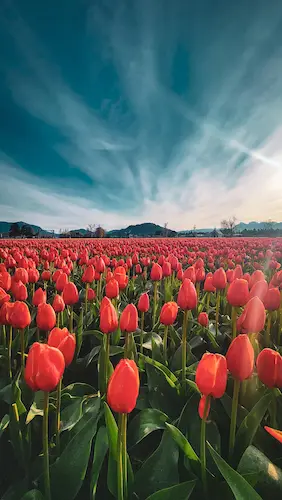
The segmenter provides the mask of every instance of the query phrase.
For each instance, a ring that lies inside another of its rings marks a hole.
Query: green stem
[[[36,341],[39,342],[40,342],[40,331],[38,327],[36,329]]]
[[[118,500],[124,500],[124,483],[123,462],[123,449],[122,445],[123,441],[122,439],[123,429],[122,420],[123,414],[119,414],[118,417],[118,432],[117,453],[117,490]]]
[[[3,347],[6,348],[7,339],[6,332],[6,326],[4,325],[2,325],[3,337]]]
[[[207,416],[210,400],[210,396],[206,396],[205,404],[203,416],[201,423],[200,445],[200,449],[201,469],[201,474],[204,492],[205,496],[207,496],[207,485],[206,464],[206,422]]]
[[[142,355],[143,353],[143,344],[144,328],[144,312],[141,312],[141,323],[140,328],[141,332],[140,333],[140,351]]]
[[[45,497],[46,500],[51,500],[50,478],[49,463],[49,452],[48,429],[48,421],[49,399],[49,393],[45,391],[44,396],[43,422],[42,432],[43,432],[42,439],[43,437],[43,445],[44,475]]]
[[[110,342],[110,333],[106,334],[105,356],[104,379],[105,394],[107,391],[108,380],[109,364],[110,360],[109,360]]]
[[[186,367],[187,353],[187,332],[188,314],[188,310],[185,310],[184,313],[183,317],[182,334],[182,384],[185,392]]]
[[[209,314],[210,302],[210,292],[207,292],[207,297],[206,310],[207,314]]]
[[[60,380],[57,387],[56,402],[56,448],[57,456],[61,455],[60,454],[60,427],[61,407],[61,395],[62,383],[62,379],[60,379]]]
[[[125,335],[125,343],[124,354],[124,358],[131,358],[130,346],[130,342],[132,333],[128,332],[126,332]]]
[[[60,313],[57,313],[57,323],[56,325],[59,329],[60,327]]]
[[[229,460],[231,460],[233,453],[234,448],[236,431],[237,413],[239,395],[240,387],[240,381],[236,379],[234,379],[233,397],[232,402],[231,420],[230,427],[229,448]]]
[[[8,371],[10,380],[12,380],[12,344],[13,328],[11,324],[10,326],[8,336]]]
[[[128,484],[127,463],[127,414],[123,413],[121,417],[122,419],[122,455],[123,467],[124,487],[124,496],[125,500],[127,499],[128,493],[127,482]]]
[[[271,330],[272,316],[272,312],[270,311],[269,310],[267,320],[266,337],[266,347],[269,347],[270,343],[270,334]]]
[[[17,426],[18,431],[19,443],[20,451],[22,462],[23,467],[26,473],[27,476],[28,474],[28,463],[27,463],[24,450],[23,439],[22,431],[21,430],[19,417],[17,405],[18,404],[14,403],[12,405],[12,409]]]
[[[216,296],[216,335],[218,332],[219,315],[220,305],[220,291],[217,291]]]
[[[87,312],[88,306],[88,295],[89,283],[86,283],[85,298],[85,312]]]
[[[152,327],[154,327],[156,322],[156,318],[157,304],[157,293],[158,283],[156,280],[154,283],[154,287],[153,304],[153,323]]]
[[[23,329],[20,330],[21,348],[21,368],[23,371],[25,364],[25,338],[24,336],[25,330]]]
[[[164,331],[163,342],[163,350],[165,364],[167,361],[167,346],[168,330],[168,325],[165,325]]]
[[[231,317],[232,329],[232,339],[234,340],[236,338],[237,332],[237,308],[233,306],[232,307]]]

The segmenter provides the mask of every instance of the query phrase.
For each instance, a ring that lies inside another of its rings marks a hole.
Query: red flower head
[[[198,316],[198,322],[200,325],[204,327],[208,327],[209,321],[208,314],[205,312],[201,312]]]
[[[163,275],[164,277],[168,277],[171,276],[172,272],[171,266],[170,262],[166,261],[163,264],[162,269]]]
[[[20,281],[16,282],[13,282],[12,289],[12,290],[15,300],[21,301],[25,301],[27,299],[28,295],[26,286]]]
[[[46,392],[50,392],[54,390],[63,376],[65,365],[64,357],[60,350],[46,344],[35,342],[31,347],[28,354],[24,377],[27,384],[33,391],[41,390]]]
[[[121,331],[126,332],[135,332],[138,326],[138,313],[136,308],[134,304],[128,304],[122,312],[120,319],[120,327]]]
[[[58,313],[64,311],[65,307],[65,304],[63,299],[61,295],[56,294],[54,298],[52,306],[55,312]]]
[[[31,322],[31,318],[30,313],[28,307],[24,302],[17,301],[12,304],[12,307],[8,309],[8,321],[10,325],[14,328],[20,329],[24,329],[28,326],[29,326]]]
[[[133,360],[125,359],[119,360],[119,362],[110,378],[107,393],[107,401],[112,410],[118,413],[130,413],[135,408],[140,386],[138,368]]]
[[[9,325],[10,323],[9,319],[10,317],[9,315],[13,307],[14,303],[8,302],[4,302],[4,303],[0,308],[0,325]]]
[[[24,284],[27,284],[28,282],[28,273],[26,269],[22,268],[17,268],[14,273],[13,277],[15,281],[20,281]]]
[[[56,290],[59,292],[63,292],[65,286],[68,282],[68,275],[65,273],[61,272],[59,276],[56,279]]]
[[[213,284],[213,276],[207,276],[205,280],[204,287],[204,291],[207,292],[215,292],[216,290],[216,289]]]
[[[119,285],[118,281],[114,278],[111,279],[111,280],[106,283],[105,292],[106,296],[111,299],[118,297],[119,293]]]
[[[269,311],[274,311],[279,309],[280,307],[280,292],[278,288],[269,288],[266,295],[264,299],[264,304],[265,308]]]
[[[11,277],[9,273],[9,272],[4,271],[0,273],[0,288],[4,289],[7,292],[11,287]]]
[[[117,329],[118,325],[118,320],[117,313],[115,308],[111,302],[107,297],[104,297],[102,301],[101,300],[100,311],[100,330],[105,334],[107,334],[113,332]]]
[[[71,282],[67,282],[63,290],[62,296],[64,301],[66,305],[73,305],[77,303],[79,299],[79,296],[77,288],[75,284]]]
[[[260,280],[253,285],[250,292],[250,299],[256,296],[257,297],[259,297],[262,302],[263,302],[268,291],[268,283],[265,281],[267,280]]]
[[[271,388],[275,387],[282,388],[282,357],[278,352],[268,348],[264,348],[259,354],[256,361],[257,371],[258,376],[262,383]]]
[[[142,312],[148,312],[150,304],[149,302],[149,298],[148,293],[144,292],[146,293],[141,294],[141,295],[138,302],[138,306],[137,306],[139,311]]]
[[[170,301],[172,302],[168,302],[163,305],[160,314],[160,323],[166,325],[166,326],[171,325],[175,322],[177,316],[178,310],[178,306],[176,302]]]
[[[2,288],[0,288],[0,305],[1,307],[4,303],[9,301],[10,299],[10,295],[6,293],[6,291]]]
[[[36,321],[38,328],[45,331],[49,331],[50,330],[55,326],[56,322],[56,315],[54,310],[50,304],[42,303],[38,306],[37,312]]]
[[[159,264],[155,263],[152,266],[151,270],[150,277],[152,281],[159,281],[162,279],[163,273],[162,267]]]
[[[95,297],[96,297],[96,293],[95,290],[94,290],[91,288],[89,288],[87,292],[87,297],[88,301],[94,301]]]
[[[180,308],[184,310],[191,310],[196,308],[197,304],[197,295],[195,287],[193,283],[189,279],[185,279],[180,287],[177,299],[177,303]]]
[[[41,275],[41,279],[44,281],[49,281],[51,277],[51,272],[48,270],[44,270]]]
[[[224,290],[226,287],[227,281],[226,274],[223,268],[221,267],[215,271],[213,277],[213,282],[212,280],[213,285],[216,289],[217,290]]]
[[[261,331],[264,327],[266,315],[264,305],[258,297],[254,297],[249,300],[245,307],[243,312],[237,321],[237,330],[242,333],[257,333]]]
[[[95,269],[93,265],[89,265],[84,272],[82,277],[82,281],[85,283],[91,283],[94,281],[95,275]]]
[[[64,357],[66,367],[70,365],[73,359],[75,351],[76,345],[76,340],[75,335],[69,332],[67,328],[62,329],[55,327],[51,331],[48,337],[48,346],[55,347],[61,351]]]
[[[196,275],[195,268],[192,266],[186,269],[183,274],[183,282],[186,279],[188,279],[194,283],[196,282]]]
[[[243,334],[237,336],[231,343],[227,352],[226,357],[228,370],[229,370],[234,378],[238,380],[242,381],[249,378],[252,374],[254,366],[254,350],[252,345],[247,334]]]
[[[264,429],[273,437],[279,442],[282,443],[282,431],[271,428],[267,426],[265,426]]]
[[[234,307],[240,307],[245,306],[249,299],[249,290],[247,281],[243,279],[238,279],[236,278],[230,285],[227,292],[227,301]]]
[[[114,279],[118,282],[119,288],[120,289],[122,290],[125,289],[128,283],[128,277],[126,274],[125,268],[123,266],[119,266],[115,269],[114,274]]]
[[[227,366],[226,359],[223,355],[217,354],[205,353],[202,357],[198,365],[196,372],[196,377],[195,381],[201,393],[206,396],[210,395],[216,398],[222,397],[225,391],[227,382]]]
[[[46,303],[46,290],[45,292],[42,288],[38,288],[35,292],[32,299],[32,304],[37,307],[38,305],[42,303]]]

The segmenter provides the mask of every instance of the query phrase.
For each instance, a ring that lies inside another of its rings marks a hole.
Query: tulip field
[[[0,240],[0,500],[164,500],[227,499],[247,500],[282,499],[282,239],[251,238],[181,239],[100,239]]]

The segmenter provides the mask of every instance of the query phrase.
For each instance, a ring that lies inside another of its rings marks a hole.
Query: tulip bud
[[[250,292],[250,299],[256,296],[257,297],[259,297],[262,302],[263,302],[268,291],[268,283],[265,281],[267,280],[260,280],[253,285]]]
[[[38,288],[35,292],[32,299],[32,304],[37,307],[38,305],[42,303],[46,303],[46,290],[45,292],[42,288]]]
[[[161,280],[163,275],[163,271],[160,265],[156,263],[154,263],[151,270],[150,277],[152,281],[159,281]]]
[[[197,306],[197,293],[194,285],[189,279],[185,279],[180,287],[177,299],[177,303],[180,308],[184,310],[191,310],[196,308]]]
[[[70,282],[67,282],[63,290],[62,296],[64,301],[66,305],[73,305],[77,303],[79,299],[78,291],[76,286],[74,283]]]
[[[89,265],[84,272],[82,277],[82,281],[85,283],[91,283],[94,281],[95,275],[95,269],[93,265]]]
[[[148,312],[150,304],[149,302],[149,298],[148,293],[144,292],[146,293],[141,294],[141,295],[138,302],[138,306],[137,306],[139,311],[142,312]]]
[[[226,287],[227,281],[226,274],[223,268],[221,267],[215,271],[213,277],[212,283],[216,290],[224,290]]]
[[[48,337],[48,345],[55,348],[59,349],[62,353],[64,357],[66,367],[70,365],[73,359],[75,351],[76,345],[76,340],[75,335],[70,333],[66,327],[61,329],[56,327],[51,330],[51,331]]]
[[[279,442],[282,443],[282,432],[281,430],[277,430],[267,426],[264,426],[264,429],[273,437]]]
[[[52,306],[55,312],[58,313],[64,311],[65,307],[65,304],[63,299],[61,295],[56,294],[54,298]]]
[[[7,292],[11,287],[11,277],[9,273],[9,272],[4,271],[0,273],[0,288],[4,289]]]
[[[215,292],[216,290],[216,289],[213,285],[213,277],[211,276],[207,276],[205,280],[204,287],[204,291],[207,292]]]
[[[208,314],[205,312],[201,312],[198,316],[198,323],[202,326],[206,328],[208,327],[209,321]]]
[[[31,322],[31,318],[30,313],[28,307],[24,302],[17,301],[13,303],[11,308],[8,313],[8,319],[9,323],[13,328],[20,329],[24,329],[28,326],[29,326]]]
[[[196,281],[196,275],[195,268],[192,266],[186,269],[183,274],[183,282],[185,279],[189,279],[194,284]]]
[[[274,311],[279,309],[280,307],[280,292],[278,288],[269,288],[264,298],[264,305],[266,310],[270,311]]]
[[[234,339],[230,345],[226,355],[227,365],[228,369],[231,373],[234,378],[238,380],[242,381],[249,378],[253,372],[254,364],[254,350],[247,334],[241,334]]]
[[[134,304],[128,304],[122,312],[120,319],[120,328],[122,332],[126,332],[130,333],[135,332],[138,326],[138,313],[136,308]]]
[[[212,395],[215,399],[222,397],[225,391],[227,382],[227,366],[226,359],[223,355],[217,354],[205,353],[202,357],[198,365],[196,372],[196,376],[195,380],[198,387],[201,393],[206,396]]]
[[[95,297],[96,297],[96,293],[95,290],[91,289],[93,288],[88,288],[87,293],[87,297],[88,301],[94,301]]]
[[[38,306],[36,319],[37,327],[41,330],[48,331],[50,330],[55,326],[56,322],[56,315],[54,310],[50,304],[42,303]]]
[[[245,307],[243,312],[237,321],[237,331],[244,333],[259,333],[264,327],[266,315],[265,313],[265,309],[263,304],[259,298],[256,296],[249,300]]]
[[[49,392],[53,391],[56,387],[61,379],[65,368],[65,364],[64,357],[60,350],[46,344],[35,342],[31,347],[27,358],[24,376],[27,385],[34,391],[43,390],[41,391]]]
[[[41,275],[41,279],[44,281],[49,281],[51,277],[51,272],[48,270],[44,270]]]
[[[56,290],[59,292],[63,292],[63,290],[65,286],[68,282],[68,277],[66,273],[62,273],[57,277],[56,282]]]
[[[112,410],[118,413],[131,413],[135,407],[139,391],[139,384],[140,386],[138,368],[133,360],[125,359],[119,360],[119,362],[110,378],[107,393],[107,401]]]
[[[166,261],[165,261],[162,267],[163,276],[166,277],[167,277],[171,276],[172,272],[171,266],[170,262]]]
[[[203,395],[202,396],[199,403],[198,410],[199,415],[202,420],[204,417],[204,412],[206,404],[207,396]],[[208,403],[208,409],[207,407],[205,418],[207,418],[209,414],[210,410],[210,399]]]
[[[247,281],[243,279],[240,279],[236,278],[230,285],[227,292],[227,302],[234,307],[241,307],[245,305],[248,301],[249,299],[249,290]]]
[[[114,278],[111,279],[111,280],[106,283],[105,291],[105,295],[109,298],[112,299],[118,297],[119,293],[119,285],[118,281]]]
[[[105,334],[107,334],[113,332],[117,329],[118,325],[118,320],[117,313],[115,308],[111,302],[107,297],[104,297],[101,303],[100,308],[100,330]]]
[[[0,305],[1,307],[4,303],[9,301],[10,299],[10,295],[6,293],[6,291],[2,288],[0,288]]]
[[[28,282],[28,272],[23,268],[17,268],[14,273],[13,277],[15,281],[20,281],[24,284],[27,284]]]
[[[13,294],[16,301],[24,301],[27,299],[28,295],[27,289],[24,283],[20,281],[16,281],[18,282],[14,282],[12,288]]]
[[[160,314],[160,323],[167,326],[172,325],[175,321],[177,316],[178,310],[178,306],[176,302],[170,301],[172,302],[168,302],[163,305]]]
[[[264,348],[259,354],[256,361],[257,371],[258,376],[262,383],[271,388],[275,387],[282,388],[282,357],[278,352],[268,348]]]

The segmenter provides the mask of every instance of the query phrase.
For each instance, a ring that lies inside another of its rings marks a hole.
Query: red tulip
[[[269,288],[264,298],[264,305],[266,310],[270,311],[274,311],[279,309],[280,307],[280,292],[278,288]]]
[[[227,301],[234,307],[240,307],[245,306],[249,299],[249,290],[247,281],[243,279],[238,279],[236,278],[230,285],[227,292]]]
[[[66,273],[62,273],[57,277],[56,282],[56,290],[59,292],[63,292],[63,290],[65,286],[68,282],[68,275]]]
[[[4,303],[9,301],[10,299],[10,295],[6,293],[6,291],[2,288],[0,288],[0,305],[1,307]]]
[[[186,269],[183,274],[183,282],[185,279],[189,279],[194,284],[196,281],[196,275],[195,268],[192,266]]]
[[[8,321],[10,325],[14,328],[19,329],[24,329],[28,326],[29,326],[31,322],[31,318],[30,313],[28,307],[24,302],[17,301],[13,303],[11,308],[9,308],[8,313]]]
[[[105,292],[106,296],[111,299],[118,297],[119,293],[119,285],[118,281],[114,278],[111,279],[111,280],[106,283]]]
[[[75,335],[69,332],[67,328],[62,328],[62,329],[55,327],[51,331],[48,337],[48,345],[52,347],[59,349],[62,353],[64,357],[66,367],[70,365],[73,359],[75,351],[76,345],[76,340]]]
[[[8,302],[4,302],[4,303],[0,308],[0,325],[9,325],[10,323],[9,319],[10,317],[9,315],[13,307],[14,303]]]
[[[222,290],[226,288],[227,281],[226,274],[223,268],[220,267],[220,268],[215,271],[213,277],[212,285],[217,289],[215,290]]]
[[[24,376],[27,385],[34,391],[43,390],[41,391],[49,392],[53,391],[56,387],[61,379],[65,368],[65,364],[64,357],[60,350],[46,344],[35,342],[31,347],[27,358]]]
[[[16,282],[14,282],[12,286],[12,289],[15,300],[20,301],[24,301],[27,299],[28,295],[27,289],[25,285],[20,281]]]
[[[48,331],[50,330],[55,326],[56,322],[56,315],[54,310],[50,304],[42,303],[38,305],[36,320],[37,327],[41,330]]]
[[[263,302],[268,291],[268,282],[267,284],[266,280],[261,280],[257,282],[256,282],[251,289],[250,294],[250,299],[256,296],[259,297],[262,302]]]
[[[144,292],[146,293],[141,294],[141,295],[138,302],[138,306],[137,306],[139,311],[142,312],[148,312],[150,304],[149,302],[149,298],[148,293]]]
[[[202,396],[199,403],[198,410],[199,415],[202,420],[204,417],[204,413],[206,404],[207,396],[203,395]],[[206,413],[205,418],[207,418],[209,414],[210,410],[210,399],[208,403],[208,408],[206,409]]]
[[[52,306],[55,312],[58,313],[64,311],[65,307],[65,304],[63,299],[61,295],[56,294],[54,298]]]
[[[96,297],[96,293],[95,290],[91,289],[93,288],[88,288],[87,295],[88,302],[89,301],[94,301],[95,297]]]
[[[113,332],[117,329],[118,325],[118,320],[117,313],[115,308],[111,302],[107,297],[104,297],[101,303],[100,308],[100,330],[105,334],[107,334]]]
[[[62,296],[64,301],[66,305],[73,305],[77,303],[79,299],[79,296],[77,288],[75,284],[71,282],[67,282],[63,290]]]
[[[125,359],[121,359],[117,365],[113,373],[110,378],[107,391],[107,401],[112,410],[118,413],[131,413],[134,408],[135,408],[137,399],[139,392],[139,384],[140,386],[138,368],[133,360]]]
[[[84,272],[82,277],[82,281],[85,283],[91,283],[94,281],[95,275],[95,269],[93,265],[89,265]]]
[[[264,426],[264,429],[273,437],[279,442],[282,443],[282,432],[281,430],[277,430],[267,426]]]
[[[168,277],[171,276],[172,272],[171,266],[170,262],[166,261],[165,261],[162,267],[163,275],[164,277]]]
[[[257,370],[258,376],[261,381],[265,385],[270,388],[275,387],[282,388],[282,357],[278,352],[268,348],[264,348],[259,354],[256,361]]]
[[[120,327],[121,331],[130,333],[135,332],[138,326],[138,313],[136,308],[134,304],[128,304],[122,312],[120,319]]]
[[[160,323],[167,326],[172,325],[175,321],[177,316],[178,310],[178,306],[176,302],[170,301],[172,302],[168,302],[163,305],[160,314]]]
[[[9,273],[9,272],[4,271],[0,273],[0,288],[4,289],[7,293],[11,287],[11,277]]]
[[[202,357],[198,365],[196,372],[196,377],[195,381],[201,393],[206,396],[212,395],[215,399],[222,397],[225,391],[227,382],[227,366],[226,359],[223,355],[217,354],[205,353]]]
[[[261,331],[264,327],[266,315],[264,305],[258,297],[253,297],[246,305],[243,312],[237,321],[237,330],[242,333],[257,333]]]
[[[227,365],[228,369],[231,373],[234,378],[238,380],[242,381],[249,378],[252,374],[254,366],[254,350],[247,334],[241,334],[234,339],[230,345],[226,355]]]
[[[216,289],[213,284],[213,277],[211,276],[207,276],[205,280],[204,287],[204,291],[207,292],[215,292],[216,290]]]
[[[177,303],[180,308],[184,310],[191,310],[196,308],[197,304],[197,293],[194,285],[189,279],[185,279],[182,284],[179,291],[177,299]]]
[[[202,326],[207,328],[209,323],[209,321],[208,314],[205,312],[201,312],[198,316],[198,323]]]
[[[44,281],[49,281],[51,277],[51,272],[48,270],[44,270],[41,275],[41,279]]]
[[[23,268],[17,268],[14,273],[13,277],[15,281],[20,281],[24,284],[27,284],[28,282],[28,272]]]
[[[152,281],[159,281],[161,280],[163,275],[163,271],[160,265],[156,263],[154,263],[151,270],[150,277]]]
[[[35,292],[32,299],[32,304],[37,307],[38,305],[42,303],[46,303],[46,290],[45,292],[42,288],[38,288]]]

